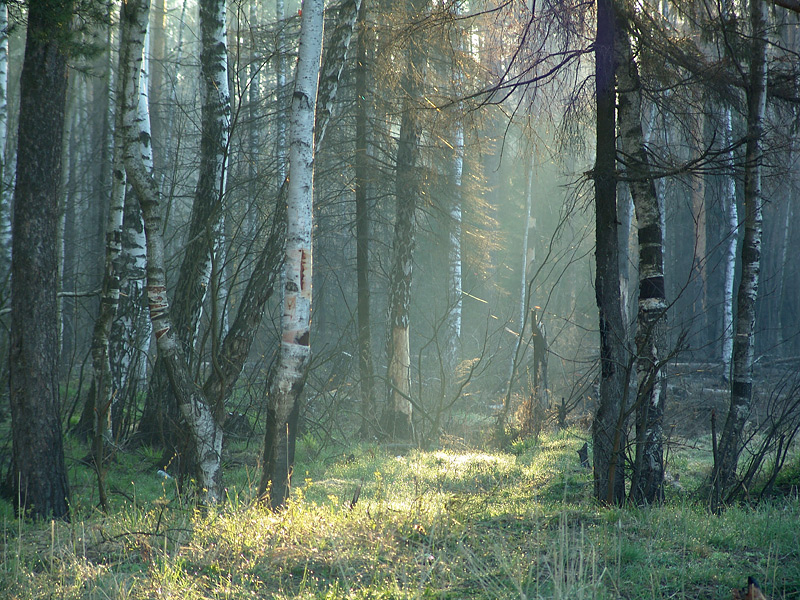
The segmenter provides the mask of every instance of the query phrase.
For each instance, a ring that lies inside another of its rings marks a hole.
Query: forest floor
[[[475,449],[453,439],[436,451],[411,450],[401,454],[373,444],[335,450],[318,447],[313,439],[304,439],[299,447],[291,503],[277,514],[267,511],[253,498],[258,477],[257,443],[235,442],[226,451],[227,500],[212,509],[200,510],[178,494],[175,480],[157,477],[158,456],[146,448],[120,454],[108,470],[112,505],[108,516],[97,510],[97,489],[91,468],[70,458],[73,509],[71,522],[31,524],[15,519],[10,506],[4,504],[0,598],[106,599],[111,598],[242,599],[246,598],[359,599],[463,598],[580,599],[727,599],[753,575],[770,599],[800,599],[800,501],[796,492],[750,506],[733,506],[720,515],[711,515],[696,492],[709,471],[709,437],[672,443],[669,462],[681,481],[670,478],[665,505],[646,509],[598,507],[591,499],[591,473],[579,463],[577,451],[588,436],[584,430],[572,429],[515,443],[509,452]],[[71,457],[84,456],[87,448],[71,439],[66,450]],[[796,462],[783,475],[799,480]]]

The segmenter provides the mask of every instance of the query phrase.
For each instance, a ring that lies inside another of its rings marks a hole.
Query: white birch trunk
[[[165,274],[164,246],[161,232],[163,224],[159,190],[154,178],[150,156],[149,113],[139,111],[139,94],[142,53],[148,23],[149,0],[129,0],[123,7],[123,32],[120,59],[120,73],[123,79],[125,108],[123,127],[126,173],[139,198],[144,218],[147,243],[147,290],[150,313],[159,352],[165,363],[173,391],[177,398],[179,407],[189,426],[198,460],[199,484],[204,502],[214,503],[219,499],[221,488],[220,462],[222,447],[222,431],[200,391],[191,379],[187,365],[171,322]]]
[[[309,339],[312,295],[312,219],[314,168],[314,125],[323,35],[323,0],[306,0],[303,4],[299,47],[294,90],[289,118],[290,150],[289,160],[290,170],[287,194],[287,220],[281,324],[281,344],[277,370],[270,392],[269,405],[273,418],[273,427],[268,427],[265,443],[261,493],[269,486],[271,507],[277,507],[284,504],[290,491],[293,453],[289,429],[289,418],[299,400],[310,355]]]
[[[767,90],[767,38],[768,18],[766,0],[750,0],[750,17],[752,36],[750,58],[750,84],[747,91],[748,109],[748,126],[746,150],[744,200],[745,215],[741,259],[742,273],[737,295],[737,307],[734,333],[730,407],[718,448],[712,475],[712,508],[717,509],[726,502],[735,482],[743,429],[749,414],[752,398],[752,374],[754,355],[754,334],[760,271],[763,197],[761,180],[764,151],[764,124]]]
[[[736,187],[734,159],[733,149],[726,151],[725,160],[726,172],[725,176],[722,201],[726,224],[726,237],[724,241],[724,275],[723,292],[722,354],[721,358],[723,378],[726,382],[731,380],[731,364],[733,349],[733,313],[734,281],[739,224],[739,220],[736,199]],[[723,125],[723,147],[730,148],[732,141],[732,123],[731,110],[729,106],[724,106],[722,115]]]
[[[449,249],[449,276],[448,295],[447,340],[445,366],[449,374],[453,374],[459,362],[459,351],[461,335],[462,307],[462,204],[463,200],[462,185],[464,150],[463,104],[459,102],[456,106],[457,111],[454,136],[453,177],[453,195],[450,208]],[[459,62],[461,56],[457,56],[453,67],[454,95],[459,98],[463,91],[463,75]],[[461,10],[460,2],[455,2],[453,8],[454,17],[458,20]],[[463,41],[459,41],[458,53],[464,53]],[[459,40],[463,40],[463,35],[458,35]]]
[[[105,229],[105,260],[99,313],[94,325],[91,350],[94,382],[94,396],[89,407],[95,415],[93,427],[96,441],[107,432],[108,422],[112,402],[120,396],[120,390],[114,386],[111,367],[110,342],[114,319],[119,306],[122,269],[121,261],[125,188],[126,181],[122,159],[122,140],[120,135],[111,135],[111,159],[112,163],[108,214]],[[119,79],[115,78],[112,66],[113,46],[112,26],[108,27],[109,54],[107,79],[108,87],[108,110],[106,118],[113,131],[121,131],[122,117],[122,106],[115,101],[120,97]],[[95,460],[102,460],[102,447],[95,449]]]
[[[459,362],[459,351],[461,335],[462,307],[462,250],[461,246],[462,234],[462,181],[464,150],[464,130],[460,117],[457,123],[454,142],[455,152],[453,163],[453,174],[454,194],[450,208],[449,255],[449,270],[447,332],[447,342],[445,366],[449,374],[453,374]]]
[[[284,0],[275,0],[275,15],[277,30],[275,69],[276,73],[276,91],[277,111],[275,148],[277,164],[277,184],[278,190],[282,186],[286,177],[286,150],[287,146],[286,135],[286,112],[288,108],[286,98],[286,86],[287,72],[286,63],[286,38],[284,29],[286,25],[285,8]]]
[[[630,493],[632,500],[640,505],[662,502],[664,469],[662,424],[665,404],[662,368],[666,353],[664,346],[666,308],[663,254],[664,241],[662,206],[658,199],[645,146],[642,121],[641,82],[627,30],[621,26],[616,38],[617,66],[616,70],[617,84],[620,90],[618,103],[619,135],[619,151],[627,173],[637,219],[639,283],[637,329],[635,333],[637,385],[636,420],[636,455]]]

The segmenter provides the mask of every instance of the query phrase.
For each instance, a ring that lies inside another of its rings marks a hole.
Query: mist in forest
[[[65,433],[86,439],[101,456],[103,445],[149,444],[163,450],[182,477],[197,475],[206,490],[218,489],[220,452],[229,439],[264,439],[262,492],[272,486],[273,505],[286,499],[276,482],[290,480],[297,439],[346,446],[358,440],[431,448],[450,436],[469,444],[504,443],[551,427],[588,426],[607,398],[608,340],[620,346],[622,413],[665,397],[684,400],[694,388],[675,374],[710,372],[717,399],[728,393],[732,376],[751,397],[753,365],[795,364],[800,351],[796,273],[790,257],[799,229],[793,203],[798,189],[796,83],[798,14],[786,10],[764,18],[774,43],[761,61],[748,25],[730,21],[725,10],[665,2],[644,10],[633,3],[617,3],[611,125],[614,275],[598,266],[601,157],[600,63],[594,60],[602,39],[602,7],[579,3],[367,2],[248,2],[159,0],[77,7],[69,43],[53,39],[64,61],[63,131],[47,238],[53,267],[43,276],[30,272],[56,304],[53,326],[57,414]],[[21,224],[10,225],[28,180],[14,178],[26,111],[25,81],[27,5],[8,5],[2,51],[3,200],[0,227],[2,397],[19,362],[12,351],[12,276],[28,286],[10,251],[26,253]],[[734,308],[737,288],[756,269],[749,367],[737,366],[733,332],[747,307]],[[711,73],[728,59],[752,76],[777,79],[760,117],[752,108],[758,85]],[[604,319],[607,288],[618,296],[619,326]],[[632,443],[648,450],[646,415],[639,415]],[[736,262],[760,252],[760,268]],[[711,402],[722,421],[727,401]],[[20,152],[20,174],[31,155]]]

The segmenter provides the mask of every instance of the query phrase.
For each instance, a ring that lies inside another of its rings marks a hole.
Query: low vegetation
[[[598,507],[591,499],[591,472],[580,464],[577,453],[587,437],[583,431],[570,430],[516,443],[508,453],[468,448],[451,441],[436,452],[414,450],[398,454],[381,446],[363,445],[337,455],[306,438],[300,446],[290,505],[282,512],[270,513],[254,497],[257,478],[256,450],[242,442],[226,450],[227,495],[222,504],[203,511],[178,493],[176,481],[158,474],[159,458],[145,449],[119,454],[109,474],[111,509],[107,516],[98,511],[93,472],[84,462],[72,461],[73,502],[71,522],[27,523],[14,518],[11,506],[4,504],[0,597],[84,599],[128,598],[233,599],[243,598],[374,599],[438,598],[605,599],[727,599],[753,575],[771,599],[800,598],[800,502],[796,491],[754,506],[739,505],[713,517],[695,494],[710,468],[708,447],[673,446],[669,464],[680,480],[671,479],[665,506],[646,509]],[[87,449],[76,444],[68,452],[80,457]],[[787,468],[783,476],[791,477],[798,469]]]

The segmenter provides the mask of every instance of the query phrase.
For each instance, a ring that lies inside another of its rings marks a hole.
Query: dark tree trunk
[[[593,447],[594,490],[596,499],[605,503],[621,503],[624,499],[623,435],[625,407],[623,401],[627,385],[625,351],[626,332],[620,287],[618,236],[617,228],[615,138],[614,31],[615,27],[613,0],[597,0],[597,35],[595,44],[597,125],[596,161],[594,171],[596,214],[596,299],[599,312],[600,344],[600,398],[592,429]]]
[[[361,439],[368,439],[371,430],[370,420],[374,412],[374,368],[372,358],[370,318],[369,261],[369,241],[370,229],[367,181],[368,177],[367,130],[367,39],[366,0],[362,0],[358,18],[358,35],[356,65],[356,96],[357,100],[356,131],[355,184],[357,304],[358,350],[361,396],[361,424],[360,435]]]
[[[27,40],[21,78],[17,180],[14,199],[15,213],[13,228],[10,370],[10,395],[13,430],[13,465],[10,475],[15,507],[36,518],[68,517],[68,485],[64,460],[57,380],[58,369],[57,278],[57,255],[56,242],[58,197],[61,178],[61,153],[67,83],[67,65],[63,47],[67,42],[72,5],[69,1],[41,0],[29,4]]]
[[[410,401],[410,350],[409,345],[410,309],[413,257],[415,242],[415,215],[419,184],[419,176],[416,170],[419,151],[420,128],[417,115],[421,81],[424,73],[424,53],[422,41],[418,32],[410,37],[406,64],[401,83],[403,104],[396,163],[395,193],[397,206],[392,251],[392,266],[389,275],[389,302],[388,323],[389,327],[388,362],[389,401],[383,419],[384,428],[391,438],[399,440],[412,440],[413,434],[412,405]],[[417,18],[426,4],[421,0],[410,0],[408,10],[410,19]]]
[[[748,130],[746,152],[744,203],[745,216],[741,260],[742,274],[737,296],[737,308],[733,346],[733,366],[730,407],[719,445],[712,476],[712,508],[717,509],[727,500],[726,496],[734,485],[741,446],[742,432],[749,414],[752,397],[752,374],[754,354],[753,341],[760,270],[763,196],[761,186],[761,168],[763,161],[763,141],[767,78],[767,16],[765,0],[750,0],[750,15],[753,34],[750,64],[750,85],[748,89]]]

